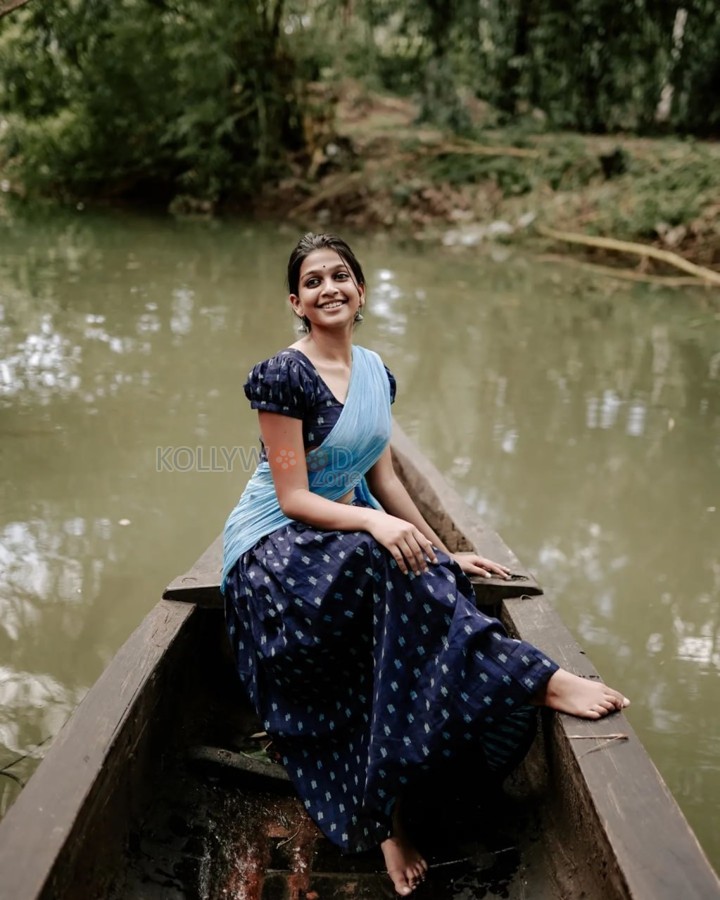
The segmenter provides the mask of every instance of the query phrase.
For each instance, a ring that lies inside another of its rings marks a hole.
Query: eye
[[[341,271],[337,273],[336,274],[336,279],[346,280],[349,278],[349,274],[347,272]]]
[[[310,277],[305,283],[305,287],[308,288],[312,288],[318,285],[320,280],[315,277]]]

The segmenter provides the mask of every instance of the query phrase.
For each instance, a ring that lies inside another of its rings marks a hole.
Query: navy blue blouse
[[[294,348],[286,348],[274,356],[255,365],[248,375],[244,390],[252,408],[262,411],[278,413],[302,420],[304,446],[306,450],[320,445],[335,425],[344,406],[336,399],[308,357],[301,351]],[[395,400],[396,380],[385,366],[390,386],[391,404]],[[261,459],[267,458],[263,445]]]

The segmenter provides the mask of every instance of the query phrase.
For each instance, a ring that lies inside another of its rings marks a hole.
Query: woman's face
[[[336,251],[327,248],[313,251],[305,259],[301,265],[298,285],[298,293],[290,295],[289,300],[297,317],[306,317],[311,324],[311,328],[332,329],[343,327],[351,327],[357,312],[364,305],[365,286],[358,284],[351,270]]]

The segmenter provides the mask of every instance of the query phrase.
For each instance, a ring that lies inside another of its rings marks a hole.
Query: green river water
[[[399,382],[395,415],[402,426],[547,588],[565,621],[606,680],[633,698],[628,715],[716,867],[720,866],[720,302],[717,292],[622,285],[495,247],[481,253],[404,247],[386,238],[352,240],[370,285],[368,313],[356,340],[380,352]],[[0,814],[12,803],[24,782],[67,717],[172,577],[186,570],[217,534],[249,475],[258,425],[241,388],[250,365],[295,340],[283,284],[286,257],[297,237],[296,229],[239,222],[179,222],[157,217],[72,211],[0,219],[0,770]]]

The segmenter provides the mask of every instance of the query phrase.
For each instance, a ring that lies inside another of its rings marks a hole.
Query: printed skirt
[[[432,772],[477,749],[477,763],[501,779],[522,758],[534,737],[537,713],[528,701],[559,667],[531,644],[508,637],[501,623],[476,609],[470,583],[455,562],[438,551],[439,563],[421,575],[403,574],[389,553],[366,532],[321,531],[302,523],[290,523],[262,539],[232,569],[226,582],[226,621],[238,673],[268,733],[272,735],[297,792],[308,812],[331,841],[352,853],[374,847],[389,836],[395,800]]]

